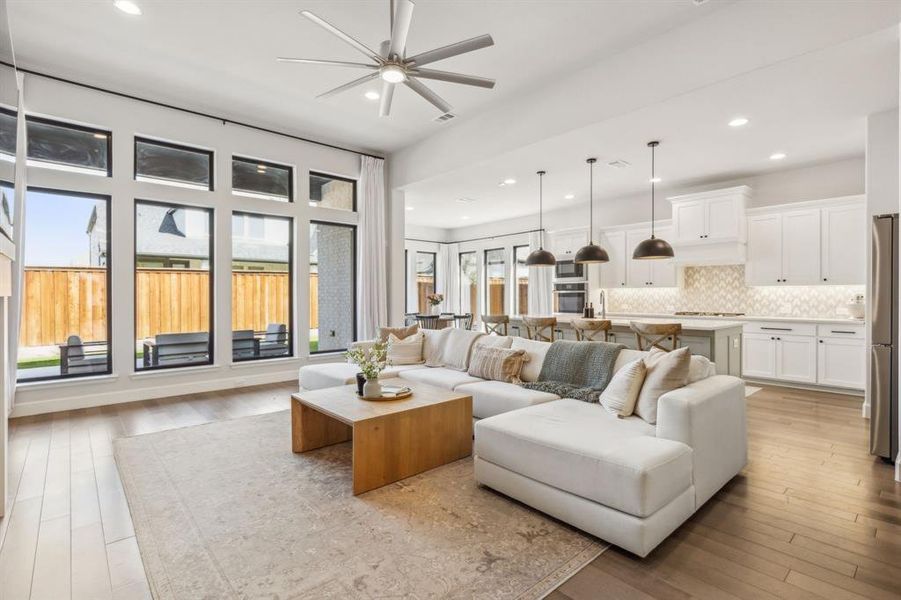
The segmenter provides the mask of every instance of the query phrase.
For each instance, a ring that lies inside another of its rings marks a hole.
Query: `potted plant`
[[[381,388],[378,379],[380,373],[387,365],[387,341],[377,341],[370,348],[358,347],[348,350],[346,354],[349,360],[359,367],[366,380],[363,389],[363,395],[366,399],[381,396]]]
[[[431,307],[433,314],[437,314],[438,307],[444,300],[444,295],[439,293],[431,293],[426,296],[427,301]]]

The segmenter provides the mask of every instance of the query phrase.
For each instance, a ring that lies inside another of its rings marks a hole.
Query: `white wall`
[[[357,179],[361,160],[356,154],[259,131],[34,76],[25,77],[26,111],[34,114],[98,126],[113,131],[113,177],[106,178],[28,167],[28,185],[111,195],[112,199],[112,311],[113,375],[91,378],[23,384],[17,389],[15,415],[159,397],[292,379],[308,358],[308,308],[309,220],[318,220],[356,224],[356,213],[308,206],[309,170]],[[136,198],[173,202],[214,208],[215,217],[214,307],[215,339],[214,365],[136,374],[130,349],[134,347],[134,202]],[[231,215],[231,209],[292,217],[294,221],[294,297],[295,357],[231,365],[231,338],[223,333],[231,331]],[[215,150],[215,191],[197,191],[133,180],[133,137],[135,133]],[[231,195],[230,162],[233,153],[290,165],[295,167],[295,202],[290,204]],[[389,210],[392,225],[397,232],[397,211]],[[399,249],[391,247],[392,258]]]

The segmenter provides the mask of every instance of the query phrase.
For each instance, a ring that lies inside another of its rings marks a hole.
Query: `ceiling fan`
[[[415,4],[412,0],[390,0],[391,22],[391,39],[382,42],[378,53],[323,19],[306,10],[300,14],[336,36],[370,59],[370,63],[279,57],[277,61],[284,62],[337,66],[370,70],[368,74],[321,94],[317,98],[328,97],[377,79],[382,81],[379,112],[380,116],[389,116],[394,90],[396,84],[404,84],[440,110],[443,115],[451,112],[453,107],[422,83],[421,78],[493,89],[496,80],[421,67],[427,64],[494,45],[492,37],[486,34],[407,57],[406,52],[406,43]]]

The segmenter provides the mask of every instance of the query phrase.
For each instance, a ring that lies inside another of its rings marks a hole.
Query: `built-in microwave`
[[[570,260],[557,260],[555,267],[555,280],[576,281],[585,281],[584,265],[573,260],[569,259]]]
[[[555,283],[553,291],[554,313],[582,314],[586,304],[587,290],[588,286],[586,282],[573,282],[569,283]]]

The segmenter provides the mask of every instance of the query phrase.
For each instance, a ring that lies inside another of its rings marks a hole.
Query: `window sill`
[[[55,388],[62,388],[97,383],[111,383],[119,380],[119,375],[115,374],[109,374],[105,375],[76,377],[61,379],[26,382],[16,382],[16,391],[25,391],[34,389]]]
[[[343,358],[347,351],[348,350],[341,350],[337,351],[332,351],[310,354],[307,358],[307,362],[335,362],[334,358]]]
[[[196,373],[211,372],[220,370],[221,365],[215,364],[204,365],[189,367],[175,367],[156,369],[150,369],[133,373],[130,376],[131,379],[140,379],[176,375],[184,373]]]
[[[229,365],[231,369],[240,369],[254,367],[258,367],[269,364],[299,363],[301,358],[294,356],[291,357],[286,357],[263,359],[250,360],[234,362]]]

